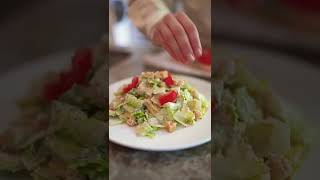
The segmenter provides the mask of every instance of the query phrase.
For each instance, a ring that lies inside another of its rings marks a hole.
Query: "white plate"
[[[155,138],[149,138],[145,137],[137,136],[133,128],[125,124],[113,126],[109,126],[109,140],[117,144],[128,147],[141,150],[154,151],[171,151],[185,149],[195,147],[210,141],[211,139],[211,107],[209,107],[209,111],[204,117],[203,119],[197,122],[192,126],[178,129],[171,133],[161,130],[157,132]],[[177,78],[183,79],[189,82],[191,85],[199,90],[199,92],[205,95],[208,100],[211,100],[211,84],[203,80],[198,79],[185,76],[177,76]],[[109,104],[114,98],[114,94],[122,85],[130,83],[132,78],[128,78],[117,82],[109,86]]]

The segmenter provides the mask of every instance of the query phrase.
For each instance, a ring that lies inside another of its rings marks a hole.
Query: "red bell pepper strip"
[[[208,49],[203,49],[203,51],[202,55],[198,58],[198,62],[202,64],[209,65],[211,65],[212,60],[212,56],[211,49],[207,48]]]
[[[164,81],[166,85],[170,87],[174,85],[175,83],[170,73],[169,73],[167,78],[163,79],[163,81]]]
[[[178,95],[176,91],[172,91],[168,92],[169,93],[163,95],[159,97],[159,102],[161,106],[169,102],[176,102],[177,98],[177,94]]]
[[[127,93],[132,89],[137,87],[139,83],[139,78],[138,77],[134,77],[132,80],[132,82],[123,88],[123,93]]]

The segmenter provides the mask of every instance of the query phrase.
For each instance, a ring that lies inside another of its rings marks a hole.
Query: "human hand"
[[[183,63],[187,63],[195,61],[196,59],[200,57],[202,53],[202,49],[201,45],[198,31],[196,27],[189,17],[183,12],[179,12],[175,14],[171,13],[163,17],[152,29],[151,40],[156,44],[162,47],[175,59]]]

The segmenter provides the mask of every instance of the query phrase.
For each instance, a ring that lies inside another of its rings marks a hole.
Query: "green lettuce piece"
[[[129,106],[135,109],[141,108],[143,104],[143,101],[130,94],[126,94],[125,99],[125,103]]]
[[[73,162],[72,161],[71,166],[73,169],[77,169],[78,173],[84,176],[89,177],[90,180],[103,180],[107,179],[108,171],[108,165],[106,153],[106,148],[108,147],[103,146],[104,150],[103,151],[99,150],[96,148],[90,150],[82,154],[82,156],[77,159]]]
[[[125,122],[123,119],[119,119],[117,118],[115,119],[109,119],[109,126],[113,126],[117,125],[122,124]]]
[[[209,106],[209,102],[204,95],[200,94],[199,95],[199,99],[201,103],[201,110],[202,114],[205,114],[207,111]]]
[[[20,171],[20,170],[24,169],[24,167],[20,156],[16,155],[12,155],[2,152],[0,152],[0,170],[14,172]]]
[[[124,113],[125,113],[125,111],[123,107],[120,107],[116,109],[115,112],[116,116],[118,116]]]
[[[270,180],[269,169],[264,163],[263,160],[256,157],[250,146],[246,145],[237,139],[233,139],[233,141],[230,146],[227,150],[225,155],[222,154],[214,156],[212,161],[214,169],[214,174],[216,179],[231,180]]]
[[[78,85],[74,85],[74,86],[60,97],[59,100],[60,101],[77,107],[83,111],[89,114],[93,114],[98,111],[101,111],[103,107],[96,105],[98,104],[94,102],[93,98],[89,96],[86,88],[82,86]]]
[[[230,91],[231,90],[226,89],[223,94],[222,98],[221,107],[225,113],[225,114],[227,117],[227,119],[231,119],[230,120],[234,125],[238,121],[239,117],[236,105],[236,101],[235,98]]]
[[[169,120],[174,120],[174,117],[173,117],[176,112],[181,108],[181,103],[178,102],[176,103],[169,102],[164,105],[164,109],[160,111],[163,113],[161,114],[164,114],[167,118]]]
[[[274,92],[267,82],[265,81],[258,80],[255,75],[248,71],[240,61],[236,61],[236,72],[234,76],[233,86],[238,87],[246,87],[248,91],[254,98],[257,104],[261,109],[263,112],[265,116],[270,116],[283,120],[284,113],[283,106],[282,106],[280,98],[274,94]]]
[[[30,171],[34,169],[40,165],[40,164],[45,162],[48,158],[50,155],[50,151],[47,147],[42,144],[39,145],[33,144],[23,151],[22,158],[21,158],[24,165],[26,169]],[[37,147],[38,146],[40,147]]]
[[[239,120],[243,121],[244,122],[253,122],[253,121],[262,119],[262,113],[258,108],[256,104],[254,99],[251,97],[249,95],[246,89],[247,88],[239,88],[235,90],[234,96],[235,96],[237,112],[239,116]]]
[[[127,104],[125,104],[121,107],[123,108],[125,112],[134,113],[134,112],[136,109],[136,108]]]
[[[245,134],[248,139],[248,141],[259,156],[266,156],[271,153],[278,155],[284,155],[288,153],[291,147],[290,138],[290,130],[287,124],[286,124],[281,121],[274,119],[269,118],[263,121],[258,121],[248,126]]]
[[[212,94],[215,99],[217,104],[220,105],[222,100],[224,88],[224,82],[221,80],[213,80],[212,85]]]
[[[86,114],[79,109],[73,106],[63,103],[57,101],[53,103],[52,112],[54,114],[53,119],[53,126],[57,130],[62,131],[67,134],[71,137],[78,143],[85,146],[90,146],[99,145],[105,143],[105,134],[107,133],[108,127],[107,123],[92,118],[88,118]]]
[[[150,137],[148,138],[153,138],[155,136],[155,132],[159,129],[154,127],[153,127],[147,122],[143,122],[145,123],[140,124],[136,127],[136,131],[138,135],[143,136]]]
[[[148,116],[148,115],[145,110],[141,109],[133,113],[135,120],[139,123],[137,124],[141,124],[146,121],[147,121],[149,117]]]
[[[155,89],[159,87],[161,86],[159,85],[163,82],[159,79],[148,79],[148,83],[150,84],[153,89]]]
[[[181,97],[182,95],[183,100],[187,102],[188,101],[192,100],[193,98],[189,91],[186,89],[181,89],[180,92]]]
[[[202,112],[202,104],[200,100],[194,99],[192,100],[187,102],[187,104],[188,106],[191,111],[197,111]]]
[[[193,112],[186,106],[184,106],[181,110],[177,111],[173,116],[174,120],[181,124],[181,125],[186,126],[193,125],[195,122],[195,116]]]
[[[32,176],[34,180],[59,180],[59,177],[56,177],[56,174],[52,171],[54,170],[52,170],[47,167],[38,167],[38,168],[34,170],[31,174],[31,176]]]
[[[54,155],[68,162],[70,162],[78,158],[85,149],[78,144],[74,142],[71,138],[65,136],[59,135],[54,135],[49,137],[45,140],[45,144],[50,150]]]

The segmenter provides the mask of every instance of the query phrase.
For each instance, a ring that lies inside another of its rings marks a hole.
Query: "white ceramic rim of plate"
[[[133,149],[141,150],[146,151],[156,151],[160,152],[173,151],[189,149],[198,146],[202,145],[211,141],[211,107],[209,107],[209,110],[206,116],[202,121],[207,120],[210,127],[210,131],[209,133],[210,135],[204,138],[200,138],[200,140],[183,144],[175,145],[177,146],[163,147],[158,147],[160,146],[154,147],[147,147],[147,145],[142,146],[138,145],[135,143],[129,143],[115,139],[113,136],[110,136],[110,128],[113,128],[117,126],[115,126],[109,127],[109,141],[116,144]],[[211,83],[202,79],[192,77],[183,75],[176,74],[173,76],[180,78],[185,79],[189,82],[194,82],[201,83],[207,86],[211,87]],[[112,91],[111,93],[112,86],[117,86],[122,85],[131,81],[132,77],[130,77],[118,81],[111,84],[109,84],[109,102],[110,104],[112,97],[113,99]],[[143,137],[139,137],[135,134],[133,135],[137,138],[142,138],[146,141],[151,140],[149,141],[153,141],[156,139],[150,139]],[[133,131],[133,128],[129,127],[128,126],[124,124],[125,125],[117,125],[120,126],[125,126],[129,129]],[[210,100],[211,98],[211,89],[210,87],[208,91],[209,95]],[[180,130],[187,129],[193,127],[186,127],[188,128],[178,129]],[[194,124],[200,123],[202,120]],[[157,134],[155,138],[158,138],[156,137],[160,134]],[[204,125],[207,122],[203,122]],[[205,92],[201,92],[199,93],[203,93]],[[178,132],[174,132],[172,133],[176,133]],[[159,133],[161,132],[156,132]]]

